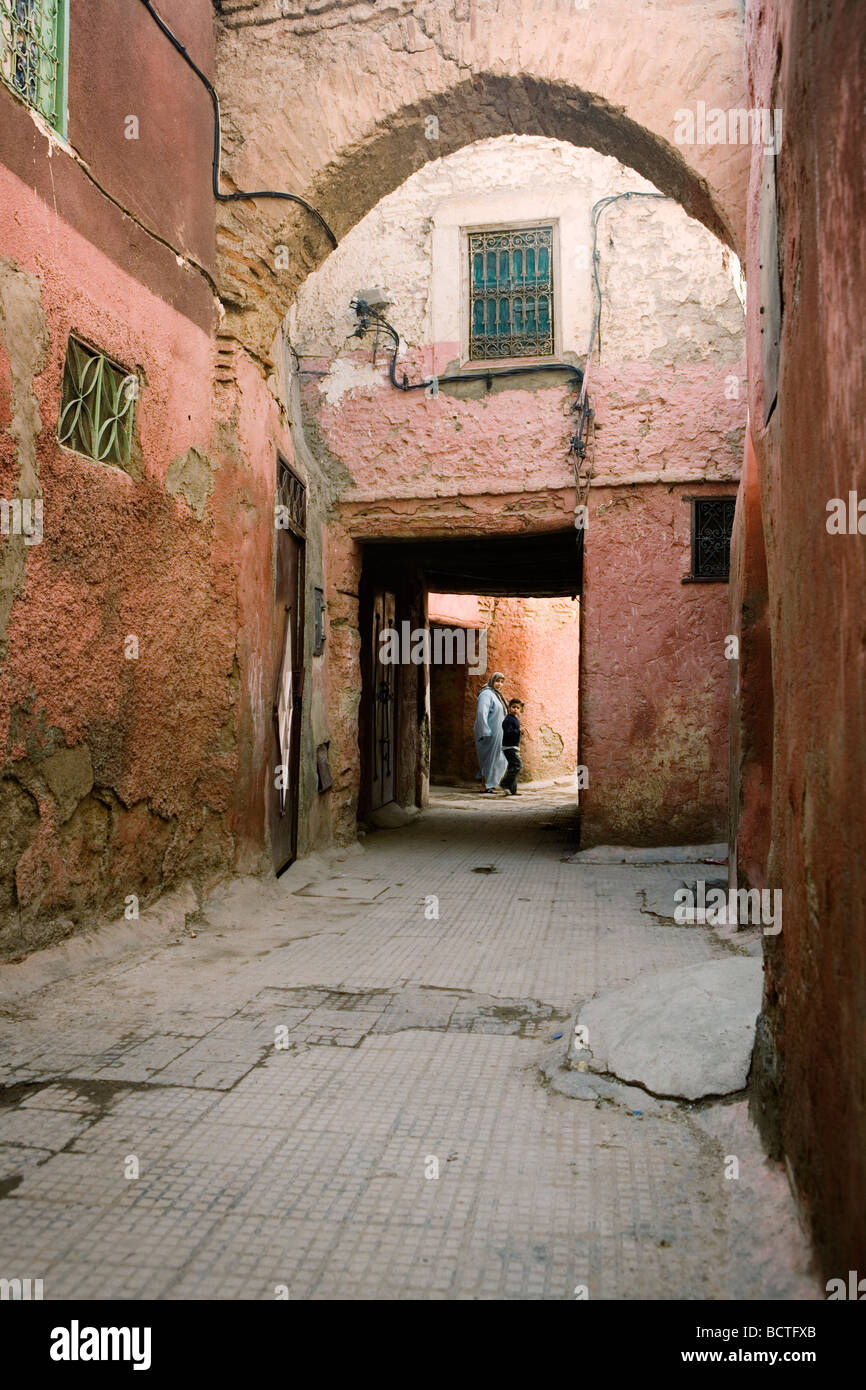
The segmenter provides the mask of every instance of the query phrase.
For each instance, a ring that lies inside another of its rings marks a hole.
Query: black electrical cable
[[[596,202],[591,209],[591,217],[593,234],[592,255],[592,264],[596,306],[591,330],[586,362],[588,370],[594,352],[596,336],[600,327],[602,295],[599,273],[599,265],[600,259],[597,246],[598,228],[600,217],[605,210],[617,201],[635,198],[668,199],[668,195],[656,192],[629,191],[606,196]]]
[[[586,437],[592,413],[587,402],[587,385],[601,319],[602,305],[602,293],[599,274],[598,229],[600,218],[604,211],[618,201],[636,198],[668,199],[666,194],[631,190],[622,193],[607,195],[593,204],[591,211],[592,233],[592,265],[595,307],[586,358],[586,369],[582,382],[580,396],[575,408],[579,413],[578,427],[572,443],[574,451],[581,460],[586,456]]]
[[[566,363],[528,364],[524,366],[507,368],[492,368],[477,372],[436,376],[411,384],[404,373],[402,382],[398,381],[396,375],[396,360],[400,342],[399,335],[392,325],[365,301],[359,299],[351,304],[359,318],[359,327],[352,336],[364,336],[372,321],[389,333],[394,344],[389,365],[389,377],[393,386],[402,391],[425,389],[433,385],[475,382],[489,382],[496,378],[544,372],[566,372],[576,379],[578,386],[583,383],[583,372],[576,366]]]
[[[140,1],[163,33],[205,87],[212,102],[214,117],[214,132],[212,170],[212,186],[215,199],[222,203],[266,198],[290,201],[298,204],[307,210],[320,224],[335,248],[338,244],[337,238],[321,214],[301,196],[292,193],[267,190],[244,192],[223,193],[220,189],[221,126],[219,98],[211,82],[194,61],[186,49],[155,10],[149,0]]]

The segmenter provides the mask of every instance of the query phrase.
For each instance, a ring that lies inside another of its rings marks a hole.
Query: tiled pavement
[[[402,830],[377,833],[324,867],[300,863],[279,881],[239,878],[211,897],[188,931],[108,964],[94,965],[5,1005],[0,1019],[0,1277],[43,1278],[45,1298],[275,1298],[538,1298],[674,1299],[816,1297],[784,1177],[764,1160],[741,1101],[708,1109],[571,1100],[548,1085],[539,1065],[564,1049],[575,1004],[603,988],[736,950],[704,928],[679,928],[641,907],[688,875],[688,867],[589,866],[563,863],[569,804],[563,792],[536,791],[505,801],[443,791],[420,819]],[[740,1180],[725,1179],[725,1157],[740,1158]]]

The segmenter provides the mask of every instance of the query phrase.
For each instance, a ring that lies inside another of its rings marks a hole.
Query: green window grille
[[[68,17],[67,0],[0,0],[0,78],[43,117],[61,135],[66,135],[66,59],[68,43]]]
[[[58,432],[58,440],[68,447],[94,460],[125,467],[130,459],[135,399],[138,393],[138,377],[128,373],[101,354],[70,336],[67,349]]]
[[[469,358],[476,360],[551,356],[554,352],[553,225],[517,229],[473,232],[469,234],[470,300],[470,325]]]

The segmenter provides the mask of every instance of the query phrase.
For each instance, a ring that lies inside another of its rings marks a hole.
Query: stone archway
[[[381,14],[373,3],[323,3],[312,16],[302,6],[268,0],[222,0],[217,72],[223,103],[225,187],[288,189],[309,199],[340,238],[380,200],[425,163],[484,138],[510,133],[552,136],[612,155],[644,175],[737,251],[743,248],[749,145],[675,144],[676,112],[701,102],[724,109],[745,107],[741,24],[735,6],[708,14],[705,5],[691,2],[667,12],[651,0],[546,0],[433,0],[420,4],[396,0]],[[276,330],[302,281],[332,249],[325,232],[297,205],[262,201],[222,205],[219,235],[220,290],[231,316],[227,329],[257,356],[266,360]]]

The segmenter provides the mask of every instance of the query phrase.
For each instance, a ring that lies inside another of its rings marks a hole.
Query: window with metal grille
[[[66,61],[68,42],[68,15],[67,0],[0,0],[0,78],[42,116],[61,135],[66,135]]]
[[[709,581],[727,581],[729,577],[731,536],[736,502],[734,497],[691,498],[692,519],[691,538],[692,568],[689,579]]]
[[[469,276],[469,358],[475,360],[553,356],[554,349],[553,225],[540,225],[529,227],[468,232]]]
[[[138,377],[127,372],[99,352],[74,338],[69,337],[62,389],[61,410],[58,425],[58,439],[64,445],[94,460],[125,467],[130,459],[135,400],[138,393]]]
[[[303,482],[282,457],[278,455],[277,500],[277,524],[279,529],[291,530],[303,538],[306,530],[306,488]]]

